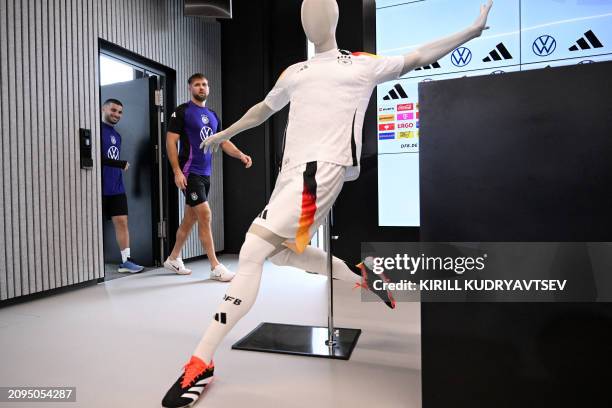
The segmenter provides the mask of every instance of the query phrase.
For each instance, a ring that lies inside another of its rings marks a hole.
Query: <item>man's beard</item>
[[[114,124],[113,125],[117,124],[119,120],[117,119],[115,119],[109,116],[107,116],[106,121],[107,122],[110,124]]]
[[[206,100],[206,96],[205,96],[198,94],[194,94],[193,97],[197,100],[201,102],[204,102]]]

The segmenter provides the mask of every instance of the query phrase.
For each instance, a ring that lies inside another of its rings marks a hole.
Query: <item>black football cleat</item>
[[[361,270],[362,281],[358,286],[366,289],[370,291],[380,298],[390,309],[395,309],[396,303],[391,292],[388,290],[376,290],[374,287],[374,282],[378,280],[388,283],[390,281],[384,273],[379,274],[375,274],[364,262],[361,263],[356,266]]]
[[[176,408],[191,407],[202,395],[206,387],[213,381],[214,375],[214,363],[207,364],[197,357],[192,356],[190,360],[184,367],[184,372],[175,383],[168,391],[162,401],[163,408]]]

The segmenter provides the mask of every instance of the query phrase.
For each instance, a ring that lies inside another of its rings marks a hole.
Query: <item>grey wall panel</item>
[[[39,201],[41,227],[40,236],[42,246],[41,257],[42,264],[40,272],[42,283],[42,290],[47,290],[51,288],[51,283],[54,272],[53,260],[50,256],[49,245],[52,241],[52,229],[50,207],[52,190],[49,181],[50,173],[50,161],[47,154],[50,143],[48,135],[50,135],[50,124],[49,103],[44,103],[40,108],[41,118],[39,128],[41,132],[38,139],[41,180],[41,187]],[[48,4],[45,0],[37,10],[37,23],[38,29],[37,57],[40,64],[38,70],[38,86],[43,95],[50,95],[48,70],[49,64],[49,31],[48,10]]]
[[[51,163],[51,167],[52,177],[51,181],[52,197],[52,217],[53,241],[54,277],[52,289],[63,286],[62,281],[62,273],[65,269],[62,266],[62,248],[61,243],[64,242],[62,230],[63,226],[63,219],[60,219],[62,208],[60,205],[60,189],[59,166],[61,161],[58,157],[59,143],[54,143],[52,135],[61,135],[60,124],[61,126],[61,118],[57,113],[57,104],[61,102],[61,78],[56,67],[61,66],[60,55],[60,11],[56,6],[53,0],[49,2],[50,33],[52,39],[50,45],[50,64],[48,68],[50,74],[51,86],[49,98],[50,102],[50,112],[52,128],[49,134],[49,138],[51,142],[49,153],[49,159]]]
[[[10,152],[5,149],[0,149],[2,152],[2,192],[3,210],[2,214],[3,224],[3,229],[0,231],[3,235],[4,241],[4,245],[3,249],[5,257],[5,263],[0,281],[0,296],[9,297],[9,287],[8,278],[12,264],[12,253],[10,237],[11,226],[8,211],[10,207],[10,187],[12,184],[10,180]],[[0,32],[2,32],[3,41],[0,41],[0,55],[1,61],[7,61],[9,57],[8,34],[8,6],[5,1],[1,3],[0,16]],[[10,114],[9,97],[8,95],[10,78],[9,77],[8,64],[2,63],[0,67],[2,82],[1,92],[2,114],[2,118],[8,118]],[[2,120],[0,123],[2,130],[2,146],[7,146],[10,135],[10,128],[8,120]]]
[[[5,260],[0,263],[0,298],[7,298],[7,280],[8,260],[6,248],[7,242],[5,238],[5,194],[4,187],[8,182],[6,174],[5,163],[6,163],[4,149],[0,149],[0,167],[2,171],[0,178],[3,187],[0,190],[0,257]],[[0,2],[0,37],[3,39],[0,42],[0,61],[7,61],[7,44],[6,39],[7,35],[6,31],[7,27],[6,23],[7,7],[6,2]],[[7,88],[7,79],[8,71],[6,65],[2,64],[0,68],[0,119],[4,118],[4,114],[8,107],[8,98],[5,91]],[[8,132],[5,121],[0,122],[0,142],[3,147],[8,143]]]
[[[65,200],[64,204],[66,211],[67,235],[67,259],[69,279],[69,283],[73,284],[78,282],[78,273],[75,259],[83,255],[74,250],[76,246],[75,237],[74,218],[75,200],[71,199],[74,195],[75,186],[74,163],[73,151],[75,145],[69,141],[65,146],[64,151],[65,163],[64,161],[65,169],[64,175],[65,179]],[[74,22],[72,16],[74,0],[65,0],[66,32],[63,40],[66,50],[64,70],[66,77],[65,95],[66,95],[65,103],[74,117],[72,118],[65,117],[65,138],[68,139],[74,135],[74,122],[80,118],[76,109],[74,93],[75,89],[74,73],[75,67],[73,57],[74,48],[72,44],[78,44],[78,39],[74,35]]]
[[[70,143],[69,156],[70,177],[71,181],[70,188],[70,195],[72,198],[70,207],[71,211],[70,218],[71,221],[72,257],[73,282],[82,282],[82,272],[80,264],[85,257],[82,249],[82,240],[77,234],[77,230],[78,226],[82,226],[78,232],[84,231],[85,225],[80,218],[80,213],[79,208],[80,204],[79,187],[81,179],[87,177],[76,177],[80,170],[78,151],[79,147],[77,143]],[[79,50],[82,47],[69,47],[69,66],[73,68],[70,73],[69,97],[72,101],[73,111],[79,119],[70,121],[69,136],[75,138],[78,133],[79,123],[83,115],[80,108],[80,86],[78,72],[83,69],[84,61],[79,58]],[[79,25],[78,20],[78,6],[82,0],[69,0],[70,8],[69,17],[70,15],[69,26],[72,30],[68,33],[73,42],[83,44],[78,32]]]
[[[32,148],[31,153],[33,186],[32,203],[33,210],[32,214],[33,220],[31,233],[34,239],[34,269],[29,272],[33,275],[34,281],[34,291],[39,292],[43,290],[42,285],[42,252],[41,237],[40,233],[41,229],[40,202],[42,180],[45,180],[41,177],[40,154],[38,143],[41,138],[41,108],[36,104],[29,104],[30,106],[32,125]],[[38,49],[39,45],[39,39],[37,35],[37,8],[34,0],[28,0],[29,14],[29,18],[30,66],[30,77],[29,81],[32,86],[30,89],[30,100],[35,99],[38,92],[38,73],[41,68]]]
[[[18,175],[17,165],[18,161],[17,155],[18,143],[9,143],[10,160],[9,181],[10,206],[8,211],[11,222],[11,269],[8,274],[8,281],[9,296],[21,296],[21,285],[20,274],[15,272],[22,270],[20,263],[19,251],[18,247],[20,242],[19,235],[18,192],[15,186]],[[10,130],[9,134],[11,138],[16,139],[18,118],[18,108],[15,101],[21,97],[17,95],[18,76],[16,45],[16,38],[18,31],[16,28],[16,20],[18,15],[15,11],[15,1],[8,0],[9,7],[7,13],[8,24],[9,58],[8,62],[10,75],[9,84],[9,96],[10,100],[9,111]]]
[[[37,254],[36,277],[37,284],[36,291],[38,292],[47,289],[42,272],[46,267],[46,254],[42,231],[47,229],[44,224],[46,219],[43,215],[44,210],[41,199],[45,196],[44,153],[44,149],[40,147],[40,143],[44,138],[44,130],[43,126],[44,120],[44,106],[32,105],[36,114],[36,125],[37,133],[35,141],[36,147],[34,154],[36,165],[37,194],[35,196],[35,204],[36,208],[34,232],[36,238]],[[35,39],[35,48],[33,60],[36,68],[32,83],[37,84],[38,93],[43,86],[42,73],[42,35],[41,30],[42,24],[40,7],[33,0],[29,5],[34,15],[34,23],[31,32]]]
[[[30,238],[28,248],[30,255],[28,262],[28,269],[30,291],[37,292],[42,291],[39,274],[41,269],[40,256],[40,233],[40,222],[39,207],[36,203],[40,190],[40,182],[38,152],[39,152],[37,143],[39,136],[38,104],[28,103],[25,109],[26,115],[27,132],[31,136],[26,146],[26,179],[29,179],[27,200],[32,205],[27,205],[27,233]],[[38,67],[36,56],[36,25],[31,23],[36,21],[35,9],[33,0],[27,0],[27,15],[24,24],[24,43],[27,42],[27,58],[23,58],[28,62],[24,81],[29,84],[27,100],[35,100],[37,92],[36,74]]]
[[[98,33],[102,31],[102,24],[96,13],[92,19],[92,26],[93,30],[90,34],[89,42],[89,47],[93,68],[90,72],[90,82],[97,84],[93,89],[93,97],[91,101],[92,109],[90,113],[91,117],[90,125],[95,135],[100,135],[100,123],[97,119],[99,114],[97,110],[100,97],[99,80],[99,64],[95,63],[97,56],[97,51]],[[92,236],[93,242],[92,246],[95,247],[94,260],[103,259],[103,239],[97,239],[103,235],[102,228],[102,217],[101,184],[97,181],[101,178],[99,166],[94,166],[90,179],[91,188],[90,192],[92,193],[91,199],[94,211],[92,214],[92,221],[94,224],[94,233]],[[94,277],[103,276],[103,265],[99,262],[95,262],[92,266]],[[92,154],[95,158],[100,157],[100,146],[97,144],[93,144]],[[99,0],[93,0],[96,12],[102,10]]]
[[[85,250],[88,246],[88,239],[91,235],[90,224],[87,219],[86,203],[84,201],[84,192],[87,188],[88,176],[80,177],[77,181],[77,210],[79,225],[83,226],[82,234],[78,240],[83,256],[77,257],[78,261],[79,281],[85,281],[89,279],[87,269],[91,262],[90,255],[91,251]],[[89,71],[89,59],[85,57],[88,53],[86,47],[79,47],[78,50],[77,60],[83,62],[83,68],[77,70],[77,78],[79,97],[79,109],[80,119],[76,126],[76,131],[90,121],[87,112],[87,90],[89,87],[85,85],[85,73]],[[80,43],[87,44],[87,38],[85,32],[85,26],[87,22],[87,15],[84,13],[88,12],[87,6],[88,0],[84,0],[77,3],[78,38]],[[79,156],[79,145],[75,142],[76,150],[77,172],[80,172],[80,166],[78,166]]]
[[[101,220],[101,216],[99,208],[99,196],[95,193],[100,190],[100,186],[96,182],[97,169],[90,170],[84,199],[87,204],[87,222],[90,227],[88,238],[88,248],[92,248],[90,255],[90,259],[87,268],[88,273],[87,278],[89,280],[102,275],[99,270],[99,266],[96,261],[101,255],[100,247],[103,244],[94,238],[98,236],[98,227]],[[87,83],[95,83],[98,76],[98,64],[96,64],[95,44],[97,40],[95,36],[98,31],[99,19],[93,17],[99,10],[97,0],[88,0],[87,23],[86,28],[87,50],[88,52],[86,57],[89,62],[89,69],[87,69],[85,79]],[[87,87],[88,93],[87,101],[88,105],[88,117],[85,126],[92,127],[93,134],[98,134],[93,123],[97,123],[94,113],[96,108],[95,102],[99,100],[97,88]],[[94,148],[94,157],[99,157],[95,152],[96,145]]]
[[[177,71],[177,105],[189,99],[186,80],[194,72],[205,72],[211,83],[210,107],[221,114],[220,26],[216,22],[183,17],[183,0],[0,0],[0,129],[2,133],[0,207],[0,269],[0,300],[7,299],[103,277],[101,194],[98,143],[93,146],[94,170],[80,170],[79,160],[78,128],[90,128],[96,141],[99,135],[99,94],[98,39],[102,38]],[[213,213],[213,234],[218,251],[224,249],[221,158],[216,155],[210,202]],[[182,255],[187,258],[204,254],[195,229]]]
[[[78,256],[75,255],[77,272],[77,278],[79,282],[85,281],[85,273],[86,263],[89,257],[89,251],[85,250],[88,233],[88,224],[84,218],[82,192],[83,185],[87,182],[87,174],[82,177],[75,177],[75,213],[73,217],[77,222],[77,225],[82,226],[81,233],[76,236],[77,252]],[[73,131],[72,135],[77,135],[82,123],[86,123],[85,104],[83,72],[87,69],[87,61],[84,57],[84,47],[76,47],[73,51],[73,79],[76,84],[74,90],[76,94],[74,98],[76,102],[80,120],[74,122],[75,129]],[[86,1],[78,0],[73,3],[73,36],[77,38],[77,42],[81,44],[86,44],[83,34],[83,17],[82,13]],[[80,168],[79,147],[78,143],[74,143],[73,157],[72,162],[75,173],[80,173]]]
[[[32,181],[30,168],[31,162],[28,157],[31,150],[31,137],[24,137],[19,150],[19,173],[21,176],[19,199],[20,241],[20,251],[24,251],[29,255],[22,260],[22,268],[25,268],[25,273],[22,274],[22,294],[29,294],[32,282],[31,273],[33,270],[32,263],[32,259],[34,255],[32,251],[32,241],[30,238],[29,230],[31,225],[31,206],[27,205],[31,202],[32,186]],[[28,32],[28,9],[27,4],[22,3],[20,9],[20,19],[19,23],[20,45],[18,48],[20,54],[19,58],[25,62],[21,67],[19,80],[28,86],[21,87],[20,98],[22,100],[17,103],[21,116],[18,125],[18,134],[31,135],[30,107],[25,101],[30,100],[29,91],[29,55]]]
[[[68,125],[71,119],[60,113],[62,109],[58,109],[59,105],[65,108],[71,102],[68,98],[67,90],[68,86],[68,71],[69,67],[67,59],[67,49],[70,44],[67,40],[67,9],[65,1],[60,1],[54,5],[59,12],[59,23],[60,29],[56,41],[60,50],[58,59],[59,63],[56,67],[59,85],[58,92],[60,98],[55,106],[55,113],[59,119],[59,131],[57,136],[65,142],[60,144],[57,149],[58,159],[58,186],[60,191],[59,202],[58,202],[60,214],[59,220],[60,224],[60,244],[61,285],[64,286],[73,284],[73,271],[69,264],[69,253],[72,243],[70,239],[70,228],[68,224],[70,202],[67,191],[69,187],[70,181],[66,162],[68,158],[66,153],[70,146],[68,138],[69,134]]]

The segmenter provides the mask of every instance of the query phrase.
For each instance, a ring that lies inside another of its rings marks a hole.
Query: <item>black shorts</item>
[[[210,188],[210,176],[205,176],[190,174],[187,179],[187,187],[184,192],[186,199],[186,204],[191,207],[194,207],[207,201]]]
[[[105,216],[109,219],[116,216],[128,216],[128,207],[127,198],[126,194],[118,194],[120,195],[103,196],[103,212]]]

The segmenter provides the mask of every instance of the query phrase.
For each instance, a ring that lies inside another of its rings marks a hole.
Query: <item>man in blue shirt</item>
[[[122,171],[127,171],[130,163],[120,159],[121,137],[114,127],[121,119],[123,112],[123,106],[121,102],[115,99],[109,99],[103,103],[102,112],[101,137],[102,166],[103,198],[103,210],[106,216],[113,221],[117,242],[121,252],[122,262],[117,270],[121,272],[136,273],[140,272],[145,268],[132,261],[130,257],[128,219],[128,208],[127,199],[123,182]]]
[[[185,266],[180,257],[181,250],[195,223],[199,222],[199,238],[208,256],[211,266],[210,279],[228,282],[235,275],[217,260],[211,229],[211,212],[208,201],[212,168],[212,154],[203,152],[199,147],[204,140],[221,130],[221,124],[217,114],[205,106],[209,92],[208,79],[202,74],[198,73],[191,76],[188,81],[192,100],[177,107],[169,120],[167,138],[167,151],[174,173],[176,186],[185,193],[186,205],[183,219],[176,235],[176,241],[173,251],[164,263],[166,268],[178,274],[186,275],[192,273]],[[225,153],[239,160],[248,168],[253,164],[251,158],[242,153],[231,141],[220,145]],[[180,140],[180,153],[177,147]]]

